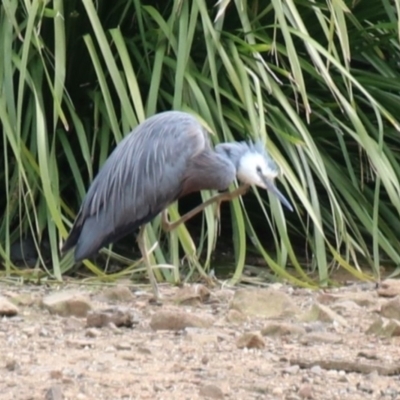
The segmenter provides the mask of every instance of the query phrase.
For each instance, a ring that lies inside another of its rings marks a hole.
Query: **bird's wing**
[[[153,218],[171,203],[177,199],[182,189],[182,180],[191,157],[204,149],[208,144],[208,139],[197,120],[187,114],[176,112],[160,113],[145,121],[123,140],[119,143],[102,168],[89,189],[69,237],[65,243],[63,252],[76,245],[75,260],[81,260],[94,254],[102,247],[119,239]]]

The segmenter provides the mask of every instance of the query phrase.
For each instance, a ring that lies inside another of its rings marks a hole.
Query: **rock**
[[[22,329],[22,332],[26,335],[28,336],[26,337],[31,337],[35,335],[37,331],[37,328],[34,326],[29,326],[27,327]]]
[[[394,297],[400,295],[400,280],[396,279],[388,279],[381,282],[377,290],[378,295],[384,297]]]
[[[378,302],[378,297],[376,292],[366,291],[363,292],[353,292],[347,293],[342,296],[344,301],[345,300],[351,301],[362,307],[370,307],[375,306]]]
[[[130,345],[126,343],[117,343],[115,347],[118,350],[125,351],[130,350],[132,349],[131,345]]]
[[[344,314],[351,314],[353,310],[357,310],[361,307],[355,302],[351,300],[344,300],[332,305],[332,309],[337,312],[343,315]]]
[[[47,391],[45,397],[46,400],[62,400],[64,397],[61,390],[60,386],[56,385],[55,386],[51,386]]]
[[[339,296],[330,293],[322,292],[323,293],[319,293],[316,297],[316,301],[321,304],[328,305],[333,303],[337,301],[338,297]]]
[[[41,327],[39,331],[39,336],[43,337],[47,337],[49,336],[49,332],[45,327]]]
[[[241,349],[244,348],[252,348],[261,349],[265,347],[265,343],[262,337],[259,333],[255,333],[249,332],[241,335],[237,341],[237,347]]]
[[[261,333],[264,336],[276,336],[295,335],[299,336],[305,334],[306,330],[302,327],[294,324],[282,322],[269,322],[262,328]]]
[[[24,294],[19,294],[12,297],[12,303],[18,306],[31,306],[37,302],[38,300],[38,298],[32,294],[30,293],[22,293]]]
[[[304,314],[300,316],[300,320],[308,322],[313,321],[333,322],[335,321],[340,324],[344,326],[348,326],[347,322],[344,318],[328,307],[324,305],[318,303],[314,303],[309,311]]]
[[[19,366],[18,362],[16,358],[9,358],[6,360],[5,367],[8,371],[15,371]]]
[[[128,287],[123,285],[115,285],[117,286],[107,288],[102,294],[101,297],[109,301],[116,302],[128,302],[133,301],[134,297],[132,293]]]
[[[283,388],[279,387],[274,387],[271,392],[275,396],[279,396],[279,399],[284,393],[284,392]]]
[[[86,326],[89,327],[101,328],[113,324],[117,327],[126,327],[131,328],[139,322],[137,316],[131,309],[127,308],[118,307],[114,307],[108,309],[92,311],[88,313],[86,321]]]
[[[308,384],[303,384],[299,389],[297,394],[298,394],[300,398],[305,399],[312,399],[313,397],[313,389],[312,385]]]
[[[238,311],[247,316],[270,318],[284,317],[293,316],[299,312],[298,308],[290,297],[286,293],[273,289],[240,289],[236,291],[231,303],[230,308]]]
[[[363,383],[361,382],[357,384],[357,389],[360,391],[364,392],[368,394],[372,394],[374,391],[373,387],[368,383]]]
[[[63,379],[63,372],[61,370],[57,369],[58,370],[51,370],[49,373],[50,378],[52,379],[59,380]]]
[[[240,312],[236,310],[232,309],[230,309],[227,314],[226,316],[226,320],[231,323],[234,324],[241,324],[247,321],[248,318]]]
[[[19,311],[18,307],[16,306],[7,299],[4,297],[0,296],[0,316],[8,316],[8,317],[17,315]]]
[[[325,323],[321,321],[309,321],[311,322],[304,323],[303,326],[305,328],[306,332],[325,332],[326,330],[326,323]],[[300,318],[301,319],[303,316],[300,317]]]
[[[217,386],[213,384],[207,384],[209,385],[204,385],[200,387],[199,391],[199,395],[206,398],[215,399],[223,399],[224,395],[221,389]]]
[[[339,371],[339,376],[343,376],[347,373],[356,373],[369,374],[373,372],[377,372],[380,375],[390,376],[399,374],[400,370],[400,364],[395,363],[387,364],[380,362],[371,362],[369,359],[366,363],[361,359],[352,360],[344,359],[339,359],[337,357],[330,358],[325,355],[318,359],[310,360],[309,357],[301,358],[294,358],[289,360],[290,364],[294,365],[295,364],[304,369],[310,369],[311,372],[317,375],[322,374],[322,370],[332,370]]]
[[[186,329],[190,329],[186,337],[187,340],[201,346],[206,345],[212,343],[218,343],[218,336],[214,334],[199,333],[191,330],[197,330],[200,328],[188,328]]]
[[[321,365],[315,365],[311,367],[310,372],[315,375],[319,375],[318,376],[322,374],[322,372],[323,372],[321,367],[319,366]]]
[[[208,328],[212,326],[214,322],[214,318],[209,315],[201,315],[190,313],[183,311],[179,310],[175,311],[171,310],[162,310],[155,313],[152,317],[150,323],[150,327],[154,330],[181,330],[189,327]]]
[[[94,346],[95,342],[88,340],[81,340],[78,339],[74,340],[66,340],[66,344],[70,347],[79,348],[91,348]]]
[[[50,313],[55,314],[66,317],[67,316],[86,317],[87,313],[91,310],[92,306],[88,298],[84,295],[78,292],[70,291],[65,291],[52,294],[47,296],[42,299],[42,306],[47,309]]]
[[[289,375],[293,375],[297,374],[300,370],[300,366],[298,365],[292,365],[283,369],[283,372],[289,374]]]
[[[321,304],[327,305],[338,302],[345,302],[350,301],[356,304],[361,307],[367,307],[374,306],[378,301],[378,297],[376,292],[366,291],[360,292],[347,292],[339,294],[326,293],[322,293],[317,296],[316,300]]]
[[[226,303],[230,302],[232,299],[234,295],[235,291],[230,289],[222,288],[212,293],[211,293],[214,298],[221,302]]]
[[[185,286],[178,291],[174,297],[175,302],[179,304],[186,305],[195,305],[206,302],[210,299],[210,291],[204,285],[200,284],[191,285]]]
[[[313,332],[303,335],[299,340],[301,344],[307,345],[320,343],[333,344],[342,343],[343,341],[342,337],[336,334],[331,333],[327,332]]]
[[[151,350],[148,348],[143,346],[139,346],[137,349],[138,353],[142,354],[146,354],[147,355],[152,354]]]
[[[380,314],[385,317],[387,318],[394,319],[400,321],[400,296],[397,296],[390,300],[389,300],[381,306],[381,309]]]
[[[381,359],[375,351],[360,351],[357,355],[357,357],[360,357],[365,358],[371,360],[376,360]]]
[[[377,318],[369,327],[366,331],[367,334],[372,334],[385,337],[400,336],[400,322],[396,320],[387,319],[383,318]]]
[[[63,324],[65,328],[65,331],[68,332],[81,331],[84,326],[84,322],[83,320],[73,316],[63,320]]]
[[[174,374],[182,372],[186,369],[185,368],[182,364],[177,364],[175,363],[170,369],[169,371]]]
[[[389,400],[393,399],[398,400],[399,390],[397,387],[388,387],[386,390],[382,391],[382,395],[383,394],[388,397],[389,397]]]
[[[85,336],[89,337],[90,338],[95,338],[99,336],[100,336],[101,333],[100,330],[99,330],[95,328],[90,328],[86,330]]]

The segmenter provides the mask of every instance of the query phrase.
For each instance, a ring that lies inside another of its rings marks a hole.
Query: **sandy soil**
[[[397,330],[375,334],[367,333],[373,322],[379,323],[384,305],[397,297],[380,297],[374,285],[359,284],[328,291],[313,291],[275,284],[259,290],[256,298],[247,304],[255,304],[255,311],[244,304],[248,301],[235,298],[239,289],[211,288],[195,285],[183,288],[162,287],[162,304],[151,302],[148,291],[122,285],[117,287],[69,285],[60,287],[0,285],[0,291],[5,309],[9,303],[17,305],[16,315],[0,318],[0,399],[83,399],[288,399],[330,399],[374,399],[389,400],[400,399],[400,341]],[[109,313],[126,313],[125,325],[115,322],[87,324],[86,313],[92,314],[105,309]],[[276,305],[269,296],[264,306],[258,295],[264,291],[277,297]],[[70,303],[59,315],[52,308],[57,301]],[[390,321],[397,321],[395,313]]]

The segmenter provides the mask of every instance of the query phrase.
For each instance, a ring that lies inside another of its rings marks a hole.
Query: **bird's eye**
[[[256,169],[257,173],[260,174],[262,173],[262,170],[260,166],[257,166]]]

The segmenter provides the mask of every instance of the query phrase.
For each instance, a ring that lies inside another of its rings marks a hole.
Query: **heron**
[[[141,123],[117,145],[100,170],[89,188],[62,249],[63,253],[75,247],[74,256],[76,263],[94,255],[102,248],[139,229],[137,241],[155,298],[160,297],[156,280],[146,246],[144,234],[146,224],[152,221],[157,215],[161,214],[161,224],[164,231],[169,232],[201,211],[212,203],[217,203],[217,211],[222,202],[229,201],[246,193],[252,185],[268,190],[277,197],[286,208],[293,210],[292,206],[274,183],[279,171],[277,165],[260,142],[249,141],[220,143],[213,148],[207,131],[196,117],[191,114],[180,111],[166,111],[151,116]],[[176,221],[170,223],[167,211],[168,206],[188,194],[204,190],[215,190],[220,192],[184,215]],[[226,190],[237,179],[241,184],[233,191]]]

